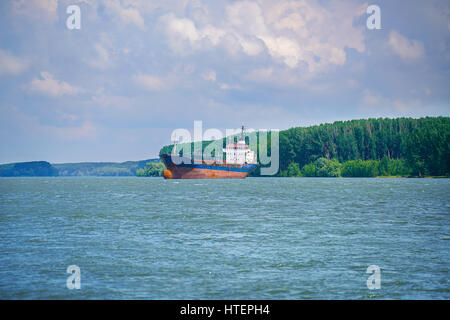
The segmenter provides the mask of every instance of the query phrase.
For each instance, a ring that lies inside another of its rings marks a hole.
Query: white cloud
[[[30,90],[33,91],[50,96],[57,97],[65,95],[75,95],[84,92],[82,88],[70,85],[66,82],[57,80],[53,78],[51,74],[47,72],[41,72],[42,79],[37,78],[33,79],[30,85]]]
[[[271,66],[270,68],[266,68],[256,69],[252,71],[244,77],[248,80],[254,81],[257,82],[265,82],[269,80],[272,76],[274,72],[273,68]]]
[[[230,84],[221,82],[217,82],[217,78],[216,73],[214,70],[209,70],[202,73],[201,76],[204,80],[216,83],[219,89],[224,90],[240,90],[243,89],[239,86],[234,84]]]
[[[13,10],[17,13],[26,15],[35,18],[42,20],[42,13],[48,18],[53,21],[58,19],[57,8],[58,10],[58,0],[15,0],[13,3]]]
[[[110,34],[104,32],[100,33],[96,42],[93,46],[93,53],[87,58],[83,59],[87,64],[94,68],[102,70],[106,70],[114,65],[112,57],[119,51],[114,45],[113,41]],[[127,50],[121,52],[124,54],[128,54],[131,51]]]
[[[92,97],[92,101],[96,104],[101,106],[102,107],[111,107],[121,109],[127,109],[132,106],[133,101],[134,100],[128,97],[115,95],[105,95],[101,93],[101,94]]]
[[[218,83],[220,89],[223,90],[239,90],[243,89],[241,87],[237,85],[233,85],[225,83]]]
[[[164,80],[156,76],[143,74],[138,74],[140,75],[135,75],[134,78],[135,83],[136,83],[145,89],[155,91],[164,90],[167,86],[167,85]]]
[[[70,113],[65,112],[60,110],[61,109],[56,109],[56,112],[60,120],[67,123],[72,123],[80,119],[80,118],[78,115]]]
[[[99,69],[104,70],[111,66],[112,64],[108,50],[103,46],[98,43],[94,45],[94,49],[96,53],[97,57],[94,59],[89,61],[88,63],[93,67]]]
[[[367,89],[366,88],[363,92],[362,97],[362,102],[366,105],[375,105],[379,104],[383,101],[385,101],[385,99],[376,94],[371,91]]]
[[[263,36],[269,32],[264,18],[262,10],[260,6],[257,2],[243,1],[239,1],[227,6],[226,11],[227,20],[233,28],[235,28],[243,33],[247,34],[251,34],[259,37]]]
[[[7,74],[16,75],[21,73],[27,69],[29,64],[26,60],[20,59],[14,56],[10,53],[6,51],[0,49],[0,75],[5,74]]]
[[[389,35],[388,43],[394,52],[398,55],[403,59],[409,61],[418,59],[424,56],[424,46],[422,42],[415,40],[410,40],[396,31],[392,30]]]
[[[251,71],[244,75],[244,80],[252,82],[258,84],[262,84],[269,85],[273,88],[277,87],[278,88],[294,87],[298,89],[299,88],[306,88],[310,91],[315,91],[319,90],[323,91],[322,87],[321,89],[317,88],[317,85],[307,85],[308,81],[315,75],[311,73],[303,73],[295,72],[295,69],[287,68],[281,68],[273,66],[268,67],[258,68]]]
[[[197,1],[195,0],[150,0],[152,1],[146,0],[120,0],[124,7],[131,7],[136,8],[139,12],[144,13],[151,13],[157,11],[165,12],[170,11],[180,14],[186,11],[187,5]],[[112,0],[102,0],[106,3]]]
[[[178,18],[172,13],[161,16],[160,21],[163,25],[169,38],[169,42],[173,50],[181,54],[187,53],[187,51],[193,51],[201,49],[206,46],[215,46],[219,44],[220,40],[227,34],[222,30],[209,25],[201,29],[197,29],[193,21],[187,18]]]
[[[213,70],[209,70],[201,74],[201,77],[205,80],[214,82],[215,80],[216,82],[216,72]]]
[[[144,19],[140,13],[139,9],[134,6],[136,4],[132,1],[127,1],[128,7],[123,7],[121,3],[117,0],[113,1],[109,0],[103,2],[106,7],[117,15],[123,23],[128,24],[134,24],[143,30],[145,27]]]
[[[229,4],[226,8],[226,19],[210,19],[211,23],[205,25],[187,17],[178,17],[171,13],[164,15],[160,20],[167,35],[170,46],[175,52],[185,55],[201,50],[207,50],[217,46],[223,46],[229,54],[235,55],[240,52],[249,56],[255,56],[267,52],[274,61],[289,68],[294,69],[305,65],[310,73],[324,72],[333,66],[343,66],[346,61],[346,55],[345,48],[352,48],[360,52],[365,51],[364,38],[364,26],[355,27],[352,22],[364,14],[363,6],[352,1],[344,3],[334,2],[327,8],[323,7],[316,1],[301,0],[296,2],[289,1],[261,0],[257,1],[240,1]]]
[[[288,67],[293,68],[297,67],[298,63],[302,58],[302,50],[297,42],[286,37],[271,37],[267,36],[263,38],[264,42],[269,51],[270,55],[275,58],[281,59]]]

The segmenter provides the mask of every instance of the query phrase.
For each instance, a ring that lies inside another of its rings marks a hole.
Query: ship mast
[[[174,142],[173,140],[174,144],[172,151],[172,154],[175,155],[176,155],[176,148],[177,138],[175,134],[174,138]]]

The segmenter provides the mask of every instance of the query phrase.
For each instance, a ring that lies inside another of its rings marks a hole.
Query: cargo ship
[[[199,159],[184,157],[176,152],[176,141],[171,154],[161,154],[160,157],[166,168],[163,172],[164,179],[217,179],[244,178],[257,168],[257,157],[255,152],[251,150],[245,141],[244,134],[244,129],[242,126],[242,133],[237,143],[227,144],[223,151],[226,155],[226,159],[222,161],[218,161],[203,159]]]

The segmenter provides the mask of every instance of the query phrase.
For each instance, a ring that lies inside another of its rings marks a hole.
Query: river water
[[[93,177],[57,178],[0,178],[0,299],[449,299],[450,231],[450,179],[250,178],[243,180],[164,180],[160,178],[101,178]],[[81,289],[69,290],[66,285],[69,265],[79,266]],[[379,289],[369,290],[367,280],[373,273],[365,273],[370,265],[379,267]]]

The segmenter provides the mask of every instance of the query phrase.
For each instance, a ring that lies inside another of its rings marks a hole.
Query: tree
[[[313,162],[302,167],[301,171],[303,176],[308,177],[315,177],[316,175],[316,168]]]
[[[337,159],[328,160],[328,159],[322,157],[311,163],[304,166],[301,171],[303,176],[314,177],[340,177],[340,164]]]
[[[163,172],[165,168],[164,164],[160,162],[148,162],[144,168],[142,169],[138,169],[136,172],[136,176],[143,177],[157,177],[162,176]]]
[[[435,175],[437,176],[450,174],[450,128],[448,118],[442,118],[441,121],[432,121],[428,118],[429,121],[424,125],[415,129],[407,139],[406,158],[409,165],[412,168],[413,174],[420,176],[425,175]]]
[[[292,177],[297,177],[301,176],[301,172],[298,163],[293,163],[295,162],[291,163],[290,163],[287,169],[287,176]]]

